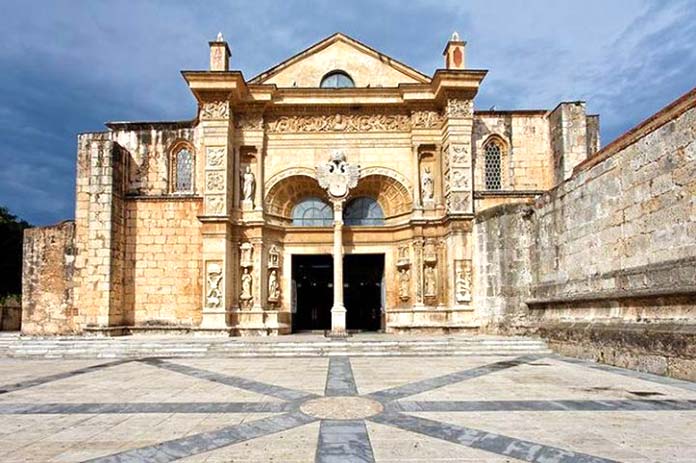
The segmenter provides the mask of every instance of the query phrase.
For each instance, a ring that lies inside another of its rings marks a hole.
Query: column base
[[[327,336],[334,337],[347,337],[346,324],[346,308],[341,305],[332,307],[331,312],[331,329]]]
[[[202,314],[202,318],[200,328],[207,329],[228,329],[227,316],[227,311],[223,309],[217,309],[211,310],[207,309],[203,309]]]

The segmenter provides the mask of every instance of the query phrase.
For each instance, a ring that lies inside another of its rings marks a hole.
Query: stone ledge
[[[563,304],[580,302],[610,300],[629,299],[641,299],[657,297],[675,297],[696,295],[696,286],[686,286],[688,287],[670,288],[654,288],[623,290],[595,292],[555,297],[529,299],[524,301],[532,310],[547,310],[546,305],[553,304]]]

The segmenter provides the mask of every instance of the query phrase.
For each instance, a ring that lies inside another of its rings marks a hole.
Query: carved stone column
[[[334,302],[331,311],[331,336],[346,336],[346,309],[343,302],[343,270],[342,219],[343,203],[351,188],[356,187],[359,177],[359,166],[349,164],[343,151],[334,151],[331,155],[329,161],[316,167],[317,177],[320,186],[327,191],[333,204],[334,218],[334,239],[333,248],[334,270]]]

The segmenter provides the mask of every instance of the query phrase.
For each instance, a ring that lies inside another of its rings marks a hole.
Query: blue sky
[[[475,105],[481,109],[552,108],[562,100],[586,100],[589,112],[601,114],[603,145],[696,85],[696,1],[601,0],[454,1],[293,1],[289,0],[241,2],[141,1],[15,1],[1,0],[0,31],[0,204],[34,224],[48,224],[73,217],[76,133],[103,130],[107,120],[173,120],[193,118],[196,105],[178,71],[185,69],[205,69],[208,64],[208,42],[221,30],[232,47],[232,66],[249,78],[338,30],[429,74],[442,65],[442,49],[454,29],[468,42],[468,67],[490,70]]]

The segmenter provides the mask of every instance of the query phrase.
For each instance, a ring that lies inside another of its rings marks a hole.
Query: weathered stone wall
[[[200,311],[202,306],[200,257],[202,252],[201,223],[198,219],[202,206],[202,199],[157,200],[147,199],[134,199],[126,201],[127,231],[125,241],[125,325],[139,325],[197,326],[200,322]]]
[[[547,336],[558,350],[578,355],[582,352],[599,360],[684,377],[696,378],[693,350],[680,348],[686,339],[695,339],[690,329],[668,338],[674,326],[694,326],[696,322],[696,130],[696,91],[693,91],[577,167],[573,177],[537,200],[533,208],[502,206],[478,215],[475,228],[477,247],[476,276],[478,314],[490,330],[507,332],[538,331]],[[675,339],[674,343],[652,352],[655,336],[662,340]],[[617,337],[623,326],[627,326],[626,336]]]
[[[78,311],[74,305],[73,292],[73,277],[75,261],[75,249],[74,242],[75,222],[64,222],[54,226],[27,229],[24,234],[23,255],[22,302],[22,333],[27,335],[68,334],[78,330]]]
[[[21,308],[21,300],[15,296],[13,296],[1,301],[0,302],[0,331],[19,331],[21,326],[22,311]]]

